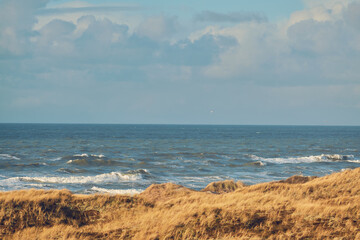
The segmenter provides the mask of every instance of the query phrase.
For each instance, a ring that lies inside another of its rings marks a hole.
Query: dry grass
[[[0,193],[0,238],[7,239],[337,239],[360,239],[360,168],[319,178],[293,177],[285,181],[248,186],[230,181],[211,184],[201,192],[170,183],[151,186],[141,194],[135,196],[83,195],[74,195],[66,190],[54,190],[50,191],[36,190],[6,192]]]

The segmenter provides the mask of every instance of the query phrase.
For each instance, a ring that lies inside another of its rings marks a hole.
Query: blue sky
[[[233,0],[223,1],[206,0],[184,1],[124,1],[0,0],[0,122],[79,123],[232,124],[360,125],[360,0],[355,0],[237,1]]]

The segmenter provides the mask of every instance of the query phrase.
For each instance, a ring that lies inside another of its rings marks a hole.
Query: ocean
[[[75,193],[88,194],[96,193],[129,194],[139,193],[152,184],[171,182],[199,190],[211,182],[232,179],[249,185],[264,182],[282,180],[294,175],[315,176],[322,176],[347,169],[360,168],[360,126],[244,126],[214,125],[148,125],[92,124],[0,124],[0,191],[6,191],[24,189],[68,189]]]

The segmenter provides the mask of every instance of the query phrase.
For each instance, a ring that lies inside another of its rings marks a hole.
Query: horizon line
[[[360,125],[344,124],[345,125],[335,124],[249,124],[245,123],[241,124],[211,123],[94,123],[76,122],[72,123],[52,122],[0,122],[0,124],[31,124],[38,125],[42,124],[46,125],[161,125],[194,126],[304,126],[331,127],[360,127]]]

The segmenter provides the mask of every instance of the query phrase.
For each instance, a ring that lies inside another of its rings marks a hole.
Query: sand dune
[[[360,239],[360,168],[317,178],[296,176],[284,181],[245,186],[240,182],[229,181],[211,184],[202,191],[196,191],[170,183],[150,186],[142,193],[134,196],[108,195],[75,195],[66,190],[27,190],[0,193],[0,238],[7,239],[335,239]]]

